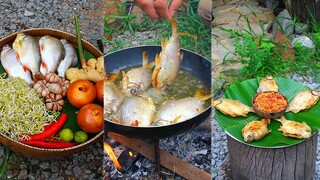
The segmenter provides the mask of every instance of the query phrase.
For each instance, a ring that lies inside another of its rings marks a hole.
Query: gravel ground
[[[227,136],[225,132],[221,130],[214,117],[214,121],[212,123],[213,136],[212,137],[212,159],[213,173],[212,175],[213,179],[222,180],[230,180],[231,178],[231,171],[230,167],[228,150],[227,145]],[[320,83],[317,78],[313,77],[309,77],[301,76],[295,74],[293,75],[288,75],[288,78],[292,79],[303,84],[308,86],[313,89],[320,90]],[[320,179],[320,136],[318,136],[318,143],[316,161],[316,170],[315,179],[318,180]],[[213,117],[214,115],[214,110],[213,112]]]
[[[97,47],[97,41],[103,37],[103,22],[102,9],[104,5],[104,1],[87,0],[83,1],[63,0],[0,0],[0,38],[23,29],[36,28],[52,28],[62,30],[70,33],[75,34],[75,29],[73,15],[78,13],[82,38],[87,40]],[[18,179],[61,179],[102,179],[102,162],[103,157],[102,142],[102,137],[99,141],[93,144],[86,149],[67,157],[48,161],[44,161],[29,157],[19,153],[10,152],[10,156],[8,168],[5,174],[7,178]],[[4,154],[4,146],[0,143],[0,158],[2,161]]]

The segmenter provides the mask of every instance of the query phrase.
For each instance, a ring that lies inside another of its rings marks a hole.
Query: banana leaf
[[[231,137],[238,141],[255,147],[270,148],[275,148],[286,147],[290,146],[295,145],[304,141],[304,139],[298,139],[287,137],[282,135],[282,132],[278,130],[281,124],[277,120],[272,120],[268,127],[272,131],[260,140],[249,142],[245,142],[242,136],[241,130],[247,123],[256,120],[261,120],[261,117],[260,117],[254,113],[249,113],[247,117],[233,117],[225,115],[220,112],[216,109],[216,119],[220,127]],[[252,107],[252,99],[256,92],[258,88],[259,82],[262,78],[255,78],[232,84],[227,89],[223,97],[230,99],[238,100],[251,107]],[[310,109],[294,113],[290,112],[283,114],[287,119],[299,122],[305,122],[311,127],[313,135],[320,127],[320,103],[318,103]],[[307,86],[303,85],[298,82],[280,77],[275,78],[279,88],[279,92],[286,96],[289,102],[290,103],[297,93],[305,89],[311,89]]]

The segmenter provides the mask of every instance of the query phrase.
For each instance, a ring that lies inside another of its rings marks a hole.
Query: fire
[[[133,154],[130,150],[129,152],[129,156],[132,157],[133,157]]]
[[[112,149],[108,143],[104,142],[104,149],[112,160],[118,170],[121,171],[122,169],[121,165],[120,164],[117,159],[117,158],[114,153]]]

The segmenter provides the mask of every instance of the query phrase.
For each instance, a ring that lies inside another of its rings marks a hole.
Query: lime
[[[76,141],[74,142],[81,143],[82,143],[88,140],[88,134],[86,132],[82,131],[77,131],[75,134],[74,140]]]
[[[60,131],[60,139],[64,141],[69,142],[73,140],[74,136],[73,131],[71,129],[67,128],[66,128]]]

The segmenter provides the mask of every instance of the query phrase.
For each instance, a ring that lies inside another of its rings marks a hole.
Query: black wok
[[[165,126],[151,127],[140,127],[126,126],[118,124],[108,120],[104,120],[104,129],[105,133],[112,132],[129,137],[144,139],[157,139],[170,137],[177,134],[182,133],[190,129],[199,125],[210,116],[211,112],[211,105],[203,112],[197,116],[188,120],[178,123],[170,125]],[[105,66],[108,73],[120,70],[126,67],[136,66],[142,64],[142,51],[146,49],[150,61],[154,60],[155,55],[161,51],[161,46],[143,46],[139,47],[135,47],[121,50],[117,51],[105,56]],[[211,63],[204,58],[190,51],[183,50],[183,59],[181,64],[181,68],[185,69],[192,73],[195,76],[207,84],[208,87],[211,87]]]

